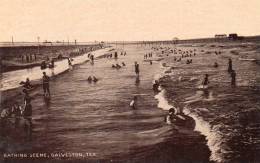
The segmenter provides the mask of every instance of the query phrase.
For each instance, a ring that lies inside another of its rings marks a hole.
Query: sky
[[[260,0],[0,0],[0,41],[11,41],[12,35],[15,41],[37,41],[37,37],[40,36],[40,41],[47,40],[52,41],[73,40],[77,39],[78,42],[91,41],[126,41],[159,40],[170,40],[177,36],[180,39],[212,37],[216,34],[220,34],[237,33],[245,36],[260,35]]]

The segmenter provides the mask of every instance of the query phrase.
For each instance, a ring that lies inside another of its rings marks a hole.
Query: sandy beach
[[[91,52],[92,51],[101,48],[99,44],[89,45],[39,45],[35,42],[34,45],[26,46],[14,45],[4,46],[0,46],[1,69],[2,73],[16,70],[36,67],[41,65],[42,61],[46,61],[46,63],[50,63],[51,60],[57,61],[71,57],[79,56],[85,53]]]

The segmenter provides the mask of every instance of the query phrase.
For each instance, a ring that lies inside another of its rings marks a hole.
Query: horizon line
[[[76,41],[77,44],[78,43],[86,43],[90,42],[88,43],[99,42],[134,42],[151,41],[151,42],[158,41],[172,41],[176,38],[179,40],[190,40],[203,39],[207,39],[214,38],[215,35],[210,37],[208,36],[209,37],[204,36],[206,37],[201,37],[185,38],[181,39],[177,37],[175,37],[171,38],[173,39],[159,40],[105,40],[107,41],[103,40],[86,41]],[[37,43],[39,42],[37,41],[0,41],[0,43]],[[44,43],[46,41],[47,41],[46,43],[63,43],[63,39],[62,41],[58,40],[53,41],[49,40],[43,40],[45,41],[41,41],[38,43]],[[240,35],[238,36],[247,37],[260,37],[260,34],[256,34],[258,35],[248,35],[246,36]],[[74,41],[78,39],[74,39],[73,41],[64,41],[64,45],[65,44],[69,42],[70,43],[74,43],[76,42]],[[227,35],[228,37],[228,34]]]

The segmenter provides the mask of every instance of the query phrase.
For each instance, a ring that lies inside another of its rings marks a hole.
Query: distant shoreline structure
[[[202,38],[182,39],[178,39],[177,37],[173,37],[175,38],[171,40],[155,40],[151,41],[147,40],[143,41],[103,41],[83,42],[76,42],[78,43],[72,42],[62,42],[58,41],[52,42],[50,41],[46,42],[28,42],[24,41],[18,42],[13,42],[9,41],[4,42],[0,42],[0,47],[10,47],[29,46],[69,46],[82,45],[86,45],[105,44],[103,43],[110,44],[139,44],[168,43],[180,44],[185,43],[194,43],[213,42],[217,42],[236,41],[248,42],[253,41],[260,41],[260,35],[250,36],[239,36],[235,33],[232,33],[228,35],[224,34],[216,34],[215,37]]]
[[[231,34],[229,34],[229,36],[222,34],[222,37],[216,37],[218,35],[215,35],[215,37],[201,38],[185,39],[179,39],[175,37],[174,39],[170,40],[166,40],[148,41],[113,41],[107,42],[105,43],[116,44],[154,44],[161,43],[170,44],[174,44],[193,43],[197,43],[222,42],[247,42],[254,41],[252,42],[259,41],[260,43],[260,35],[250,36],[238,36],[237,34],[233,33]]]
[[[27,42],[23,41],[25,42],[0,42],[0,47],[20,47],[27,46],[25,47],[30,46],[72,46],[89,45],[96,45],[101,43],[99,42],[77,42],[75,45],[75,42],[64,42],[66,43],[60,42],[38,42],[40,43],[36,42]]]

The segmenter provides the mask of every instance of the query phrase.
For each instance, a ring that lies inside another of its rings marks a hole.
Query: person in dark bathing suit
[[[70,58],[68,58],[68,65],[71,66],[72,64]]]
[[[204,80],[202,84],[203,86],[207,86],[209,84],[208,75],[209,74],[205,74],[205,76]]]
[[[21,86],[22,84],[24,88],[28,89],[32,89],[33,87],[30,82],[29,78],[28,77],[24,83],[24,81],[20,82]]]
[[[139,65],[136,61],[135,63],[135,72],[138,76],[140,71],[139,69]]]
[[[218,67],[218,63],[216,61],[214,64],[215,69],[216,68]]]
[[[232,68],[232,62],[231,58],[229,58],[228,67],[228,72],[231,73],[233,69]]]
[[[159,83],[156,79],[155,82],[153,85],[153,90],[156,92],[160,91],[159,90]]]
[[[46,97],[50,97],[49,82],[50,78],[49,80],[49,76],[46,75],[46,72],[43,72],[43,79],[42,77],[43,84],[42,82],[43,86],[44,96]]]
[[[133,109],[137,109],[137,96],[134,96],[133,100],[130,102],[130,107]]]

